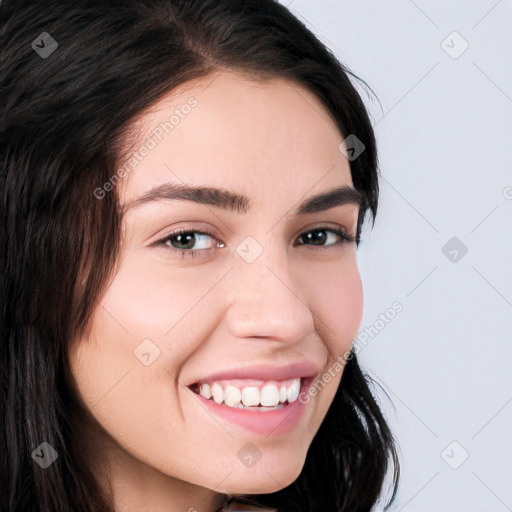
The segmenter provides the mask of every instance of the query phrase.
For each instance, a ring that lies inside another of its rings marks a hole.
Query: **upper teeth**
[[[267,406],[272,407],[277,405],[286,401],[290,403],[295,401],[298,397],[300,391],[301,381],[300,377],[279,383],[275,381],[265,383],[263,386],[250,385],[243,387],[237,384],[227,381],[208,383],[202,383],[199,390],[200,395],[208,399],[212,398],[216,403],[220,404],[224,403],[230,407],[244,406],[248,407],[253,406]]]

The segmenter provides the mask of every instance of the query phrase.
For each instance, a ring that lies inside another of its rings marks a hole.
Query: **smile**
[[[196,383],[189,387],[197,394],[208,400],[231,407],[246,409],[269,410],[281,408],[288,404],[292,403],[298,398],[302,382],[302,378],[296,378],[283,381],[265,381],[250,379],[223,380],[211,382]]]
[[[277,436],[286,434],[297,428],[304,414],[312,405],[304,404],[297,399],[301,392],[305,391],[313,381],[313,377],[303,377],[280,381],[275,380],[267,381],[251,379],[221,380],[215,380],[208,382],[198,382],[187,387],[195,398],[204,408],[224,421],[238,426],[259,436]]]

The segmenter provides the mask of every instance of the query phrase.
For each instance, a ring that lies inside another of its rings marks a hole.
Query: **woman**
[[[2,281],[1,358],[3,385],[2,414],[2,511],[246,511],[250,505],[281,511],[369,511],[380,497],[389,461],[393,460],[393,500],[399,475],[395,443],[351,348],[362,318],[363,297],[356,257],[362,224],[368,209],[375,220],[378,198],[376,142],[367,113],[344,68],[307,28],[279,3],[268,0],[180,0],[77,2],[4,0],[0,5],[2,55],[1,88]]]

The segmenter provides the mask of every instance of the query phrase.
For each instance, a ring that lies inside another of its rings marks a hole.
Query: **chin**
[[[283,489],[291,484],[297,479],[301,472],[303,467],[303,461],[299,465],[293,466],[289,463],[284,465],[282,460],[274,465],[264,464],[261,459],[258,464],[260,466],[256,471],[256,467],[240,472],[236,471],[224,482],[226,486],[221,492],[228,494],[236,494],[240,495],[247,494],[268,494],[276,492]]]

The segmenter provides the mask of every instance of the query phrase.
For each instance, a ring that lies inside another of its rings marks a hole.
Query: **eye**
[[[320,226],[300,235],[299,239],[306,240],[313,243],[314,246],[325,247],[335,246],[349,243],[356,242],[356,238],[346,233],[344,229],[340,227],[336,228],[331,228],[324,226]],[[332,244],[321,244],[328,239],[329,233],[331,236],[331,240],[336,237],[332,235],[338,236],[341,240]],[[321,232],[320,236],[316,235]],[[303,243],[298,245],[304,245]]]
[[[204,245],[205,239],[209,238],[216,239],[212,234],[205,232],[186,229],[179,229],[169,234],[159,241],[158,240],[157,245],[162,245],[173,253],[179,257],[193,257],[197,256],[197,253],[203,253],[201,256],[209,252],[214,248],[191,248],[199,242],[199,245]],[[224,247],[224,244],[220,243],[217,247]]]
[[[226,246],[220,242],[215,245],[210,243],[210,247],[204,247],[205,243],[208,246],[207,238],[216,239],[211,233],[185,228],[174,231],[155,243],[156,246],[162,246],[173,254],[180,258],[185,258],[204,257],[217,248]],[[344,229],[340,226],[337,228],[332,228],[325,226],[320,226],[301,234],[298,239],[306,242],[297,245],[312,245],[311,249],[316,250],[356,242],[356,238],[346,233]],[[326,243],[330,241],[334,241],[334,243]]]

